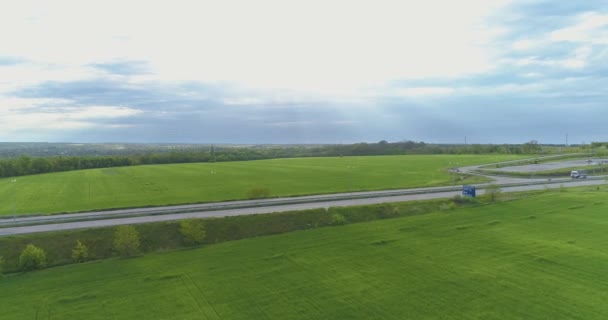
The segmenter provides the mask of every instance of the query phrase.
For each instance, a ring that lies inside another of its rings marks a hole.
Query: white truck
[[[587,177],[587,171],[585,170],[574,170],[576,171],[571,171],[571,175],[570,173],[571,178],[576,179],[586,179]]]

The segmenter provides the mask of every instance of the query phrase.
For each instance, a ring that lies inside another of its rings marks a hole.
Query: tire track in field
[[[200,287],[195,283],[197,282],[193,281],[189,274],[185,274],[185,275],[189,280],[192,285],[200,294],[205,301],[206,305],[208,305],[211,310],[212,310],[214,314],[217,319],[221,319],[221,317],[213,305],[209,300],[204,293],[204,291],[200,289]]]
[[[43,317],[47,319],[50,319],[50,310],[48,297],[42,301],[42,302],[36,309],[35,318],[33,319],[37,320],[40,318],[38,317]],[[42,315],[41,314],[45,309],[46,311],[46,317],[45,317]]]
[[[200,289],[194,283],[191,277],[186,274],[182,274],[180,278],[185,287],[188,291],[189,294],[195,302],[199,310],[201,315],[202,315],[207,319],[221,319],[216,311],[206,298]],[[201,304],[200,300],[200,296],[205,300],[205,304],[209,307],[207,308]],[[214,313],[210,316],[206,310],[207,309],[211,309]],[[201,295],[197,296],[194,291],[196,291]]]
[[[189,285],[184,278],[184,275],[183,275],[179,278],[181,279],[184,286],[188,291],[188,292],[191,297],[195,302],[199,310],[200,314],[206,317],[207,319],[207,316],[203,308],[199,302],[197,298],[193,293],[190,286]]]
[[[116,319],[114,312],[109,308],[108,309],[107,301],[103,301],[101,304],[102,308],[107,318],[110,318],[114,320]]]

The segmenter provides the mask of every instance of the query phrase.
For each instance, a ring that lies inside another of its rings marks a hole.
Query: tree
[[[181,220],[180,225],[179,231],[183,238],[184,242],[188,245],[195,245],[203,243],[206,236],[206,233],[204,221],[200,219],[191,219],[187,220]]]
[[[528,154],[532,154],[541,152],[542,150],[541,146],[537,143],[539,142],[535,140],[532,140],[528,142],[523,144],[522,147],[522,152]]]
[[[22,251],[19,260],[19,266],[21,270],[27,271],[46,268],[47,263],[46,254],[44,250],[34,245],[30,244]]]
[[[18,160],[18,166],[19,174],[24,175],[28,174],[30,172],[31,164],[31,158],[30,158],[27,156],[21,156]]]
[[[500,196],[502,192],[502,191],[499,185],[495,184],[490,184],[485,188],[485,192],[488,196],[491,202],[492,201],[493,202],[497,200]]]
[[[121,256],[126,257],[131,256],[137,253],[140,245],[139,234],[135,227],[128,225],[120,226],[116,229],[114,240],[114,249],[118,251]]]
[[[342,214],[336,213],[331,216],[331,224],[334,225],[343,225],[347,223],[346,219]]]
[[[79,240],[77,240],[75,246],[72,250],[72,258],[75,262],[80,263],[86,261],[88,257],[88,248]]]

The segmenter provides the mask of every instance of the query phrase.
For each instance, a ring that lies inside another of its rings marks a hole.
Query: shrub
[[[248,191],[247,196],[250,199],[259,199],[266,198],[270,197],[270,193],[271,194],[269,189],[265,187],[255,187]]]
[[[140,245],[139,234],[135,227],[128,225],[120,226],[116,229],[114,239],[114,248],[121,256],[126,257],[135,255],[138,251]]]
[[[500,196],[502,192],[502,191],[499,185],[495,184],[489,184],[485,189],[485,194],[488,195],[489,199],[493,202],[497,200]]]
[[[34,245],[30,244],[22,251],[19,260],[19,268],[22,270],[27,271],[45,268],[47,264],[46,255],[44,250]]]
[[[469,197],[464,197],[460,195],[456,195],[451,198],[452,202],[456,204],[464,204],[468,202],[469,202]]]
[[[392,218],[393,217],[398,216],[399,212],[397,207],[389,203],[384,203],[379,206],[378,211],[377,217],[380,219]]]
[[[331,224],[334,225],[343,225],[347,223],[346,219],[342,214],[336,213],[332,215]]]
[[[188,245],[195,245],[203,243],[205,239],[206,235],[206,231],[204,221],[200,219],[181,220],[179,224],[180,226],[179,231],[182,236],[183,242]]]
[[[72,258],[74,262],[80,263],[86,261],[88,257],[88,248],[79,240],[77,240],[75,246],[72,250]]]
[[[439,209],[440,210],[442,211],[453,210],[457,208],[457,204],[453,202],[449,202],[451,203],[446,203],[440,204]]]

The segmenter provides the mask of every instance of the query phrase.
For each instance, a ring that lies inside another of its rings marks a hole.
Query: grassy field
[[[196,249],[161,253],[133,259],[111,260],[81,265],[73,265],[0,279],[0,307],[3,319],[356,319],[605,319],[608,315],[608,274],[605,269],[608,264],[608,204],[605,191],[571,192],[553,192],[531,198],[472,208],[466,208],[403,218],[310,230],[224,243]]]
[[[11,215],[16,198],[16,213],[50,213],[84,211],[97,209],[164,205],[242,199],[246,198],[248,191],[255,187],[269,188],[271,196],[303,195],[364,190],[373,190],[459,184],[446,170],[451,167],[518,159],[516,156],[492,155],[488,156],[470,155],[438,155],[434,156],[397,156],[283,159],[237,162],[141,166],[78,171],[19,177],[13,184],[12,179],[0,179],[0,215]],[[480,182],[479,178],[470,178],[467,183]]]

